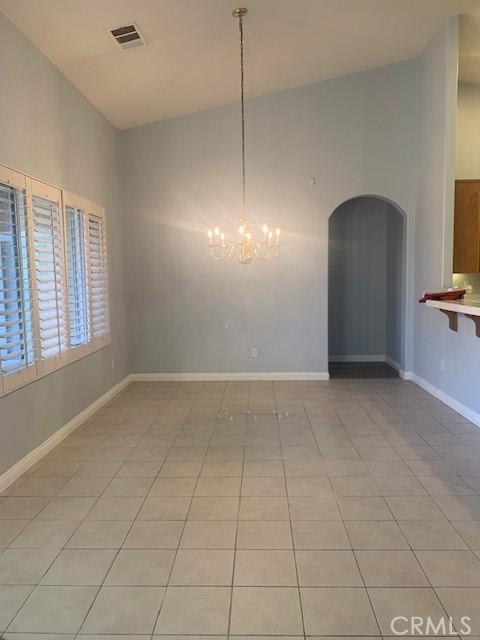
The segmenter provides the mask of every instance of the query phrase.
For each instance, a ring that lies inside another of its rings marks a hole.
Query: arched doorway
[[[329,369],[332,377],[396,377],[404,365],[405,271],[405,217],[401,210],[388,200],[377,196],[360,196],[348,200],[336,208],[329,220],[329,263],[328,276],[329,298]]]

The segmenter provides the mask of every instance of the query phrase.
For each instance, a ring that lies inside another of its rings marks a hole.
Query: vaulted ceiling
[[[450,15],[476,13],[480,20],[480,1],[473,0],[0,0],[0,9],[93,104],[118,128],[123,129],[174,116],[234,102],[238,99],[238,26],[230,13],[238,4],[247,6],[249,11],[246,21],[246,64],[248,97],[265,94],[416,57],[442,22]],[[146,46],[121,51],[108,30],[133,21],[138,24],[147,42]],[[480,44],[471,43],[470,55]]]

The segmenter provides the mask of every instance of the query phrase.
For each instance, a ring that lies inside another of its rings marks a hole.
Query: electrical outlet
[[[440,361],[440,370],[443,374],[445,372],[446,368],[446,363],[445,358],[441,358]]]
[[[258,349],[256,347],[252,347],[251,350],[251,357],[258,357]]]

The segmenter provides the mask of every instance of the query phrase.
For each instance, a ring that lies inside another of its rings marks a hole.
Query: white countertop
[[[452,301],[431,300],[427,300],[425,304],[430,307],[453,312],[476,316],[480,316],[480,298],[473,296],[464,296],[466,298]]]

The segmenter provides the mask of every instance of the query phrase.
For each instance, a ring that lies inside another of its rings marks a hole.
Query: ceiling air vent
[[[126,49],[145,45],[146,42],[137,24],[134,22],[127,25],[124,25],[110,30],[111,35],[121,49]]]

